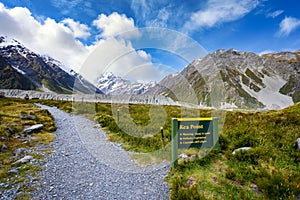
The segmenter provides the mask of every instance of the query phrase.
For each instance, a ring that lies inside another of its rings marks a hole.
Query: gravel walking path
[[[41,183],[44,184],[33,193],[33,199],[123,199],[168,199],[169,191],[167,184],[163,180],[169,169],[169,164],[163,163],[143,168],[135,165],[134,161],[130,158],[129,153],[121,149],[118,144],[107,141],[105,133],[94,122],[83,117],[69,114],[62,111],[56,108],[38,105],[45,109],[48,109],[55,119],[57,130],[55,133],[56,138],[52,145],[55,151],[46,157],[45,170],[41,172]]]

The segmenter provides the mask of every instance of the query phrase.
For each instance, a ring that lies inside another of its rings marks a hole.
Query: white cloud
[[[141,18],[145,19],[149,14],[151,10],[151,8],[150,1],[144,0],[132,0],[131,5],[132,10],[134,11],[137,16],[138,14]]]
[[[0,14],[1,34],[6,35],[18,40],[31,50],[37,53],[48,55],[62,62],[66,65],[76,70],[82,63],[89,52],[89,50],[79,41],[74,38],[77,37],[81,34],[82,37],[87,34],[87,29],[84,33],[84,25],[74,21],[73,28],[70,27],[71,20],[68,20],[68,26],[65,25],[66,22],[57,22],[51,18],[47,18],[43,21],[35,19],[27,8],[17,7],[10,9],[7,8],[0,2]],[[79,26],[76,28],[81,28],[81,32],[79,35],[79,29],[76,29],[74,25]]]
[[[154,19],[147,21],[146,19],[146,26],[153,27],[166,27],[167,25],[167,23],[171,14],[170,11],[165,8],[161,9],[160,9],[157,14]]]
[[[146,52],[142,50],[138,50],[137,53],[137,54],[146,61],[151,61],[151,55],[147,54]]]
[[[124,39],[118,39],[111,37],[113,38],[100,40],[97,44],[97,46],[94,50],[89,56],[86,60],[81,69],[80,72],[82,75],[93,82],[95,82],[97,78],[101,73],[106,72],[111,72],[119,76],[123,77],[125,76],[133,80],[139,80],[143,79],[147,77],[151,79],[156,78],[162,78],[160,77],[155,77],[154,70],[151,60],[151,56],[144,51],[140,50],[136,51],[132,46],[131,42]],[[131,73],[137,70],[140,72],[138,73]],[[148,69],[152,68],[152,70]]]
[[[295,18],[291,17],[285,17],[280,23],[280,29],[277,33],[277,36],[281,37],[282,36],[288,36],[291,32],[295,30],[299,27],[300,27],[300,19]]]
[[[258,0],[208,0],[207,4],[205,9],[199,11],[192,14],[189,20],[185,24],[183,28],[185,32],[193,31],[199,28],[209,28],[222,23],[227,22],[233,21],[241,18],[250,12],[259,4]]]
[[[97,27],[98,29],[102,30],[101,37],[104,38],[108,38],[117,36],[122,33],[122,37],[130,38],[139,36],[139,33],[137,29],[134,24],[134,20],[132,18],[128,18],[123,14],[121,15],[115,12],[108,16],[104,14],[100,14],[97,19],[93,21],[93,25]]]
[[[169,20],[171,15],[174,13],[174,8],[176,7],[172,7],[172,6],[174,2],[167,0],[150,0],[152,1],[146,0],[131,0],[131,8],[135,15],[139,21],[141,23],[148,27],[166,27],[171,24],[167,22],[173,22],[174,18],[171,20]],[[176,9],[181,9],[177,5]],[[175,17],[174,14],[173,17]]]
[[[134,24],[134,20],[124,15],[115,12],[109,15],[100,14],[97,19],[93,21],[93,25],[99,29],[100,33],[98,39],[100,40],[94,43],[95,47],[80,70],[80,73],[85,77],[95,83],[96,80],[99,75],[104,72],[111,72],[119,76],[128,78],[132,80],[156,80],[161,78],[160,74],[155,72],[156,71],[151,61],[151,55],[140,49],[136,50],[132,45],[131,40],[140,38],[142,35]]]
[[[60,9],[62,14],[67,15],[72,12],[74,12],[74,9],[77,7],[79,7],[85,11],[86,11],[85,7],[82,5],[85,5],[85,1],[83,0],[51,0],[52,5],[59,9]]]
[[[124,78],[127,79],[132,80],[132,78],[133,76],[135,81],[143,83],[143,82],[156,81],[160,81],[162,77],[167,76],[162,71],[157,69],[157,67],[155,67],[151,64],[147,63],[139,66],[124,74]],[[168,75],[170,72],[172,71],[168,71]],[[136,77],[139,77],[139,79],[136,79]]]
[[[152,67],[151,56],[142,50],[135,50],[127,38],[139,36],[139,32],[135,26],[133,19],[114,13],[108,16],[102,14],[94,23],[102,32],[102,37],[91,46],[87,46],[81,43],[77,38],[88,38],[90,35],[88,26],[69,18],[58,22],[50,18],[43,18],[35,19],[27,8],[17,7],[11,9],[7,8],[0,2],[0,14],[1,34],[6,35],[19,41],[31,50],[37,53],[48,55],[58,60],[77,71],[83,71],[79,68],[90,54],[98,55],[90,60],[97,66],[94,68],[88,68],[83,70],[87,70],[90,75],[86,78],[94,78],[100,74],[96,72],[103,72],[109,70],[119,75],[123,75],[135,69],[140,66],[149,66],[144,70],[140,70],[139,77],[135,77],[136,81],[148,76],[154,77],[148,69]],[[135,30],[121,38],[113,38],[120,32],[126,30]],[[141,75],[143,72],[144,76]]]
[[[72,1],[68,0],[52,0],[52,3],[55,7],[62,8],[66,9],[73,8],[84,2],[83,0],[70,0]]]
[[[74,35],[74,37],[78,38],[82,38],[85,39],[89,37],[91,35],[89,31],[90,29],[87,25],[83,24],[79,24],[81,23],[73,20],[74,19],[68,18],[60,22],[67,26],[71,29]]]
[[[99,30],[99,36],[93,45],[88,46],[83,44],[79,39],[84,38],[89,39],[89,27],[79,22],[69,18],[58,22],[53,19],[41,16],[34,18],[31,12],[26,8],[19,7],[11,8],[7,8],[0,2],[0,14],[1,34],[6,35],[19,41],[31,50],[40,54],[46,54],[58,60],[77,71],[83,71],[85,76],[91,80],[95,80],[101,72],[111,71],[121,76],[125,76],[133,80],[159,80],[170,71],[165,67],[158,67],[152,63],[152,59],[150,54],[142,49],[155,48],[164,50],[180,56],[190,61],[202,55],[198,43],[188,40],[179,38],[186,36],[180,33],[166,29],[138,29],[135,25],[134,20],[123,14],[113,13],[109,15],[100,14],[98,18],[94,20],[94,24]],[[161,20],[169,20],[168,12],[162,11],[160,16]],[[130,31],[125,34],[117,35],[124,31]]]
[[[282,10],[277,10],[273,12],[267,14],[267,18],[268,17],[274,18],[280,15],[285,11]]]

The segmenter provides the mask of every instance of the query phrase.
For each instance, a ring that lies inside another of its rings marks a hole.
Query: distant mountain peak
[[[0,36],[0,48],[10,49],[11,47],[12,51],[11,53],[17,53],[24,57],[26,57],[28,55],[37,56],[37,54],[36,54],[27,48],[25,46],[15,39],[5,36]]]
[[[292,62],[296,63],[296,62],[300,63],[300,51],[291,52],[287,51],[283,51],[285,52],[278,52],[268,53],[261,55],[264,57],[270,58],[276,61],[286,61],[292,63]]]
[[[99,77],[102,77],[106,79],[113,79],[124,80],[126,79],[121,79],[123,78],[119,76],[114,74],[115,73],[109,72],[105,72]]]
[[[128,80],[116,75],[111,72],[105,72],[98,78],[96,86],[104,93],[113,95],[120,94],[143,94],[147,92],[150,88],[154,87],[155,83],[151,82],[150,83],[146,83],[132,82]]]

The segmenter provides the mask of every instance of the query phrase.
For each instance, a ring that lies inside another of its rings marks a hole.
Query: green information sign
[[[213,123],[212,118],[203,118],[197,119],[177,119],[178,121],[178,148],[184,148],[203,147],[212,147],[213,145]]]
[[[172,168],[177,164],[178,156],[178,148],[197,148],[204,147],[218,149],[218,119],[216,118],[173,118],[172,121]]]

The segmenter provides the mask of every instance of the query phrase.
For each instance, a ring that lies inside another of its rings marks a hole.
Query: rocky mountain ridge
[[[5,76],[9,75],[10,79],[5,79],[1,78],[0,86],[4,89],[36,89],[48,92],[51,91],[57,93],[70,93],[74,92],[87,93],[101,93],[101,91],[87,81],[80,75],[64,66],[59,62],[47,56],[42,56],[31,51],[16,40],[4,36],[0,36],[0,48],[1,70],[0,72],[1,76]],[[20,77],[22,78],[15,78]]]
[[[279,109],[300,101],[300,71],[299,52],[290,52],[265,55],[260,56],[254,53],[246,52],[242,52],[232,49],[228,50],[219,50],[209,54],[203,58],[195,60],[179,73],[174,75],[170,75],[166,77],[148,92],[152,93],[165,95],[177,101],[186,101],[193,104],[217,107],[227,106],[231,107],[248,108],[256,108]]]
[[[165,96],[172,99],[173,103],[177,105],[182,104],[194,106],[229,108],[279,109],[300,101],[300,51],[292,52],[277,52],[260,55],[249,52],[242,52],[234,49],[226,50],[218,50],[203,57],[195,60],[186,67],[180,72],[168,75],[158,83],[145,83],[131,82],[108,72],[99,76],[96,87],[87,81],[79,74],[50,57],[38,55],[25,47],[16,40],[0,36],[0,88],[5,89],[12,89],[35,90],[64,94],[79,93],[89,94],[102,93],[108,95],[138,95],[145,94],[149,103],[150,96]],[[147,102],[142,100],[138,100],[138,102]]]

